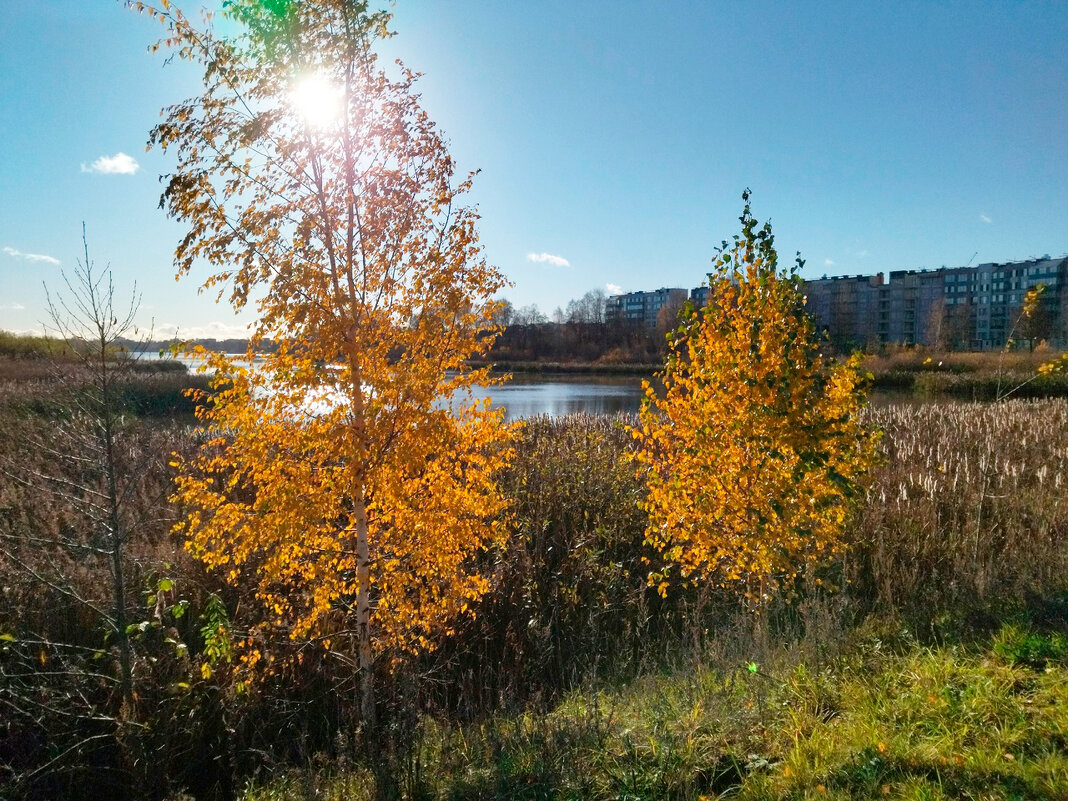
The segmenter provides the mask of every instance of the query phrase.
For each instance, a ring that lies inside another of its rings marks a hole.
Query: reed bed
[[[1056,400],[953,404],[892,405],[867,410],[868,420],[883,431],[883,464],[875,471],[868,495],[855,520],[855,550],[846,567],[858,598],[867,598],[871,609],[900,609],[912,621],[930,624],[965,622],[968,616],[996,615],[1058,595],[1068,587],[1068,401]]]
[[[527,420],[517,446],[517,457],[501,483],[513,501],[514,537],[493,568],[494,588],[456,639],[447,641],[424,668],[436,677],[433,703],[472,718],[496,708],[549,702],[592,675],[621,681],[714,642],[739,653],[798,638],[812,652],[812,639],[842,638],[857,621],[872,615],[896,618],[923,639],[985,636],[1002,620],[1021,614],[1056,615],[1068,581],[1068,400],[973,403],[892,404],[865,410],[866,422],[882,430],[882,458],[854,512],[846,557],[820,571],[821,586],[802,583],[766,608],[765,643],[753,643],[742,621],[744,602],[736,592],[706,584],[673,586],[666,599],[651,591],[646,578],[659,557],[644,541],[646,518],[636,505],[644,489],[634,467],[623,459],[634,443],[626,428],[630,418],[583,415]]]

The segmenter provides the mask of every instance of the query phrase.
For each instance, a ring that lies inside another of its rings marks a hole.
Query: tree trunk
[[[373,659],[370,635],[370,609],[369,586],[370,560],[366,506],[362,483],[360,480],[355,499],[357,574],[358,592],[357,596],[356,619],[358,638],[358,662],[360,693],[360,715],[362,732],[369,742],[375,735],[375,708],[373,678]]]
[[[101,328],[99,346],[100,414],[101,436],[104,453],[108,498],[107,508],[112,579],[113,603],[113,624],[119,651],[122,704],[120,718],[124,720],[134,716],[134,704],[132,670],[132,658],[127,628],[125,575],[123,563],[124,535],[120,518],[114,435],[114,413],[111,382],[107,365],[107,350],[108,342],[104,332]]]
[[[370,554],[366,490],[366,429],[362,377],[358,355],[350,350],[349,357],[351,376],[350,399],[354,422],[353,445],[349,455],[354,459],[351,493],[356,541],[355,545],[357,589],[356,620],[358,643],[358,665],[360,696],[360,728],[364,747],[371,756],[375,738],[375,704],[373,680],[373,656],[371,644],[370,607]]]

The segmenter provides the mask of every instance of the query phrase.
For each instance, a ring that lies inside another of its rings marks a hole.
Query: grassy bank
[[[853,521],[851,553],[818,576],[833,593],[801,583],[757,620],[744,613],[731,593],[680,587],[663,600],[645,587],[644,522],[630,500],[642,490],[632,473],[615,466],[629,439],[616,420],[584,417],[531,421],[524,432],[509,493],[517,499],[517,536],[497,572],[500,583],[472,620],[422,668],[434,681],[423,689],[423,709],[394,775],[399,797],[452,799],[859,798],[1063,798],[1068,796],[1068,631],[1068,500],[1068,403],[1052,401],[891,406],[868,411],[869,421],[884,430],[882,462]],[[251,787],[246,799],[371,798],[374,776],[328,759]]]
[[[549,712],[495,717],[477,725],[453,727],[427,719],[421,727],[415,751],[398,780],[403,797],[434,799],[693,799],[886,799],[1060,799],[1068,797],[1068,640],[1058,633],[1037,633],[1020,626],[1006,626],[989,642],[967,646],[922,647],[898,629],[868,627],[837,643],[825,643],[834,653],[820,662],[783,648],[768,654],[765,662],[736,663],[714,646],[682,669],[652,674],[619,688],[576,690]],[[303,771],[250,787],[243,797],[247,801],[284,801],[315,797],[343,799],[373,798],[373,779],[368,774],[336,767]]]
[[[909,350],[886,356],[871,355],[864,358],[863,369],[871,373],[873,390],[909,394],[924,398],[945,397],[968,401],[989,401],[1008,398],[1068,397],[1068,373],[1038,375],[1040,365],[1059,359],[1059,354],[1014,352],[964,353],[938,353],[921,350]],[[491,366],[496,372],[522,376],[627,376],[650,378],[662,367],[658,364],[619,364],[527,361],[472,362],[475,367]]]
[[[936,352],[918,348],[878,355],[864,357],[863,368],[872,374],[874,390],[911,393],[926,398],[948,397],[970,401],[989,401],[1010,398],[1068,397],[1068,376],[1064,372],[1039,376],[1039,369],[1042,365],[1060,360],[1060,354],[1051,352]]]
[[[54,417],[64,415],[77,406],[79,398],[91,397],[93,384],[97,379],[91,368],[78,359],[24,358],[0,355],[0,410],[6,410],[12,413]],[[192,418],[195,406],[185,393],[188,388],[208,389],[208,377],[190,373],[183,363],[167,360],[136,360],[120,355],[109,367],[115,390],[116,412],[148,417],[177,415]]]

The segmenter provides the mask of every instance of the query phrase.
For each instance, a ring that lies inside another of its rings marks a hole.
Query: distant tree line
[[[235,354],[247,352],[249,342],[247,338],[229,338],[225,339],[207,338],[197,338],[185,339],[174,338],[170,339],[155,339],[143,341],[123,339],[118,343],[132,350],[149,352],[167,350],[177,345],[180,349],[196,347],[201,347],[210,352]],[[262,349],[273,350],[274,346],[269,340],[260,344]]]
[[[637,321],[608,318],[606,314],[606,295],[601,289],[593,289],[546,317],[535,304],[516,308],[505,300],[494,321],[503,329],[490,351],[490,358],[497,361],[566,362],[609,364],[647,364],[660,362],[666,350],[665,332],[674,326],[675,319],[665,319],[655,328],[650,328]]]
[[[78,337],[67,338],[50,335],[19,334],[0,330],[0,355],[20,359],[66,359],[77,360],[83,357],[87,350],[91,351],[94,343]],[[228,353],[243,353],[247,351],[248,340],[235,338],[225,339],[203,338],[183,340],[177,339],[135,339],[127,337],[118,337],[111,344],[110,354],[116,357],[127,354],[151,353],[169,349],[177,345],[181,348],[199,346],[211,352]],[[274,349],[272,343],[268,342],[261,346],[268,350]]]
[[[503,329],[489,353],[489,361],[515,361],[613,364],[652,364],[661,362],[666,351],[666,333],[677,324],[677,309],[673,308],[659,320],[656,328],[650,328],[637,321],[608,319],[606,315],[606,295],[601,289],[593,289],[547,315],[535,304],[517,307],[507,300],[501,301],[492,321]],[[248,339],[193,338],[184,340],[174,339],[141,341],[119,340],[118,344],[130,349],[149,352],[165,350],[177,345],[182,348],[198,346],[215,353],[246,353]],[[262,349],[273,350],[273,343],[267,341],[261,344]]]

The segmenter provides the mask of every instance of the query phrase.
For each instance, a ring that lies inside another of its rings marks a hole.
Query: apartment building
[[[1002,347],[1009,338],[1020,340],[1045,339],[1055,346],[1068,347],[1068,256],[1056,258],[1045,257],[1025,261],[931,270],[900,270],[869,275],[825,277],[803,282],[807,308],[830,341],[841,347],[870,347],[882,344],[916,344],[957,349],[989,349]],[[608,298],[608,317],[635,320],[654,328],[660,310],[669,303],[679,305],[679,298],[686,299],[685,289],[663,289],[615,296]],[[1026,294],[1040,285],[1044,287],[1037,313],[1028,320],[1019,321]],[[705,286],[693,289],[688,295],[697,307],[707,304],[710,290]]]
[[[805,282],[806,306],[817,322],[818,326],[833,340],[844,345],[848,343],[863,347],[879,342],[885,331],[888,321],[887,300],[884,291],[884,274],[878,273],[872,276],[859,275],[824,278]]]
[[[689,291],[683,288],[663,288],[651,291],[641,291],[612,296],[606,299],[605,316],[607,321],[622,320],[642,323],[649,328],[656,328],[660,311],[666,307],[680,308],[689,297]]]

